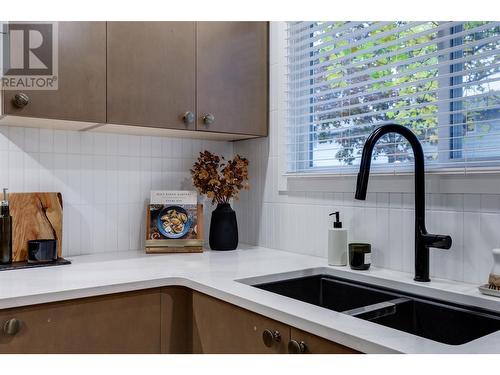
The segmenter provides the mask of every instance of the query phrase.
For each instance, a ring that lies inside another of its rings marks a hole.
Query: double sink
[[[254,287],[352,316],[438,342],[450,345],[461,345],[500,330],[500,314],[479,309],[413,295],[403,292],[344,279],[327,275],[313,275],[308,276],[257,284],[253,284]]]

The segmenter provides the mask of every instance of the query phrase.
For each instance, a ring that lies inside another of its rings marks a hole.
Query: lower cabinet
[[[0,353],[161,353],[161,293],[159,288],[145,291],[124,293],[9,309],[0,310],[0,321],[3,325],[0,337]]]
[[[278,353],[301,354],[349,354],[358,352],[350,348],[297,329],[282,323],[197,292],[193,292],[193,322],[192,326],[193,334],[193,353],[243,354]]]
[[[161,353],[178,354],[188,354],[192,352],[192,331],[191,327],[192,317],[192,292],[189,288],[170,286],[172,287],[165,287],[161,289]]]
[[[192,326],[193,342],[193,353],[224,354],[262,354],[267,353],[274,354],[287,352],[287,345],[290,339],[290,330],[288,325],[273,320],[211,297],[197,292],[193,292],[193,322]]]
[[[297,353],[338,354],[357,353],[354,350],[228,303],[183,287],[166,287],[15,308],[0,310],[0,353],[177,353],[262,354]]]

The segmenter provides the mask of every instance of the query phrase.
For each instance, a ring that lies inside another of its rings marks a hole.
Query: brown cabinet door
[[[21,321],[20,329],[16,334],[8,335],[2,330],[0,334],[0,353],[160,353],[161,345],[161,326],[160,322],[161,306],[161,297],[159,289],[145,291],[125,293],[31,306],[4,310],[0,310],[0,323],[2,328],[7,320],[14,318]]]
[[[197,22],[197,130],[263,136],[267,136],[268,110],[268,22]],[[212,115],[214,121],[208,125],[204,120],[205,115]]]
[[[289,340],[289,326],[208,296],[197,292],[193,292],[193,353],[227,354],[286,353],[286,346]],[[263,333],[266,329],[275,333],[279,340],[272,343],[270,347],[266,346],[263,341]]]
[[[22,90],[18,91],[8,90],[4,91],[4,113],[8,115],[15,115],[31,117],[104,123],[106,119],[106,22],[58,22],[58,90]],[[24,92],[29,96],[30,102],[23,108],[16,107],[12,101],[15,95],[20,92]]]
[[[195,22],[107,22],[107,123],[123,124],[162,128],[181,129],[195,129],[194,122],[186,124],[182,116],[187,112],[192,112],[195,116]]]
[[[351,354],[360,353],[355,350],[347,347],[312,334],[292,327],[291,330],[291,339],[296,347],[302,349],[304,354]],[[290,354],[294,351],[289,350]]]
[[[187,354],[191,353],[191,346],[192,332],[191,328],[192,318],[192,291],[188,288],[172,286],[163,288],[161,296],[162,306],[161,329],[162,335],[162,353],[173,354]]]

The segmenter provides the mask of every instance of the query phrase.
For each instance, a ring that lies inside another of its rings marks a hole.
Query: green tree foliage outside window
[[[497,109],[483,112],[482,108],[500,103],[498,89],[491,89],[490,81],[500,73],[498,54],[490,53],[484,58],[470,59],[473,55],[497,50],[500,45],[498,38],[492,42],[491,37],[500,36],[499,27],[468,33],[463,31],[476,29],[488,22],[468,22],[462,23],[460,37],[452,41],[443,37],[443,28],[436,22],[421,23],[413,27],[405,26],[408,22],[393,22],[374,29],[371,22],[356,24],[352,39],[343,38],[343,21],[329,25],[319,31],[314,41],[315,51],[312,56],[310,85],[313,96],[310,105],[310,113],[313,119],[312,132],[314,142],[318,144],[336,144],[335,158],[345,165],[352,165],[359,158],[366,136],[379,123],[395,122],[410,127],[423,143],[427,160],[432,161],[438,158],[439,129],[445,124],[439,123],[440,99],[440,85],[444,82],[454,90],[454,97],[463,97],[446,102],[451,114],[454,110],[458,116],[451,116],[448,125],[458,124],[463,135],[478,131],[487,134],[493,127],[491,122],[499,123],[500,117]],[[412,161],[412,149],[397,135],[389,135],[380,140],[375,152],[375,157],[384,155],[388,163]],[[453,41],[463,46],[459,55],[446,52]],[[491,91],[490,95],[477,97],[478,93],[487,93]],[[453,56],[458,56],[459,64],[454,64]],[[454,69],[463,72],[453,75]],[[449,65],[443,64],[444,59],[448,59]],[[443,73],[446,77],[443,81],[440,77]],[[437,52],[444,50],[443,55]],[[450,84],[452,78],[457,78]]]

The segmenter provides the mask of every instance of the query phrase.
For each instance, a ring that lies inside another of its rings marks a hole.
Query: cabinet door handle
[[[305,342],[301,341],[291,340],[288,344],[288,353],[293,354],[301,354],[306,352],[307,348]]]
[[[207,114],[203,115],[202,119],[204,124],[207,125],[209,125],[215,122],[215,117],[214,115],[209,113],[210,114]]]
[[[192,124],[194,121],[195,120],[195,116],[193,112],[189,111],[188,111],[184,113],[182,117],[183,121],[186,125]]]
[[[263,341],[266,347],[272,347],[275,342],[280,342],[281,340],[281,335],[279,331],[276,330],[272,331],[267,329],[263,331],[262,336]]]
[[[3,332],[7,335],[12,336],[16,334],[20,331],[21,325],[21,320],[14,318],[12,318],[4,322],[3,327]]]
[[[19,108],[23,108],[24,107],[30,103],[30,99],[28,95],[24,93],[20,92],[22,93],[17,93],[12,100],[13,104],[17,107]]]

